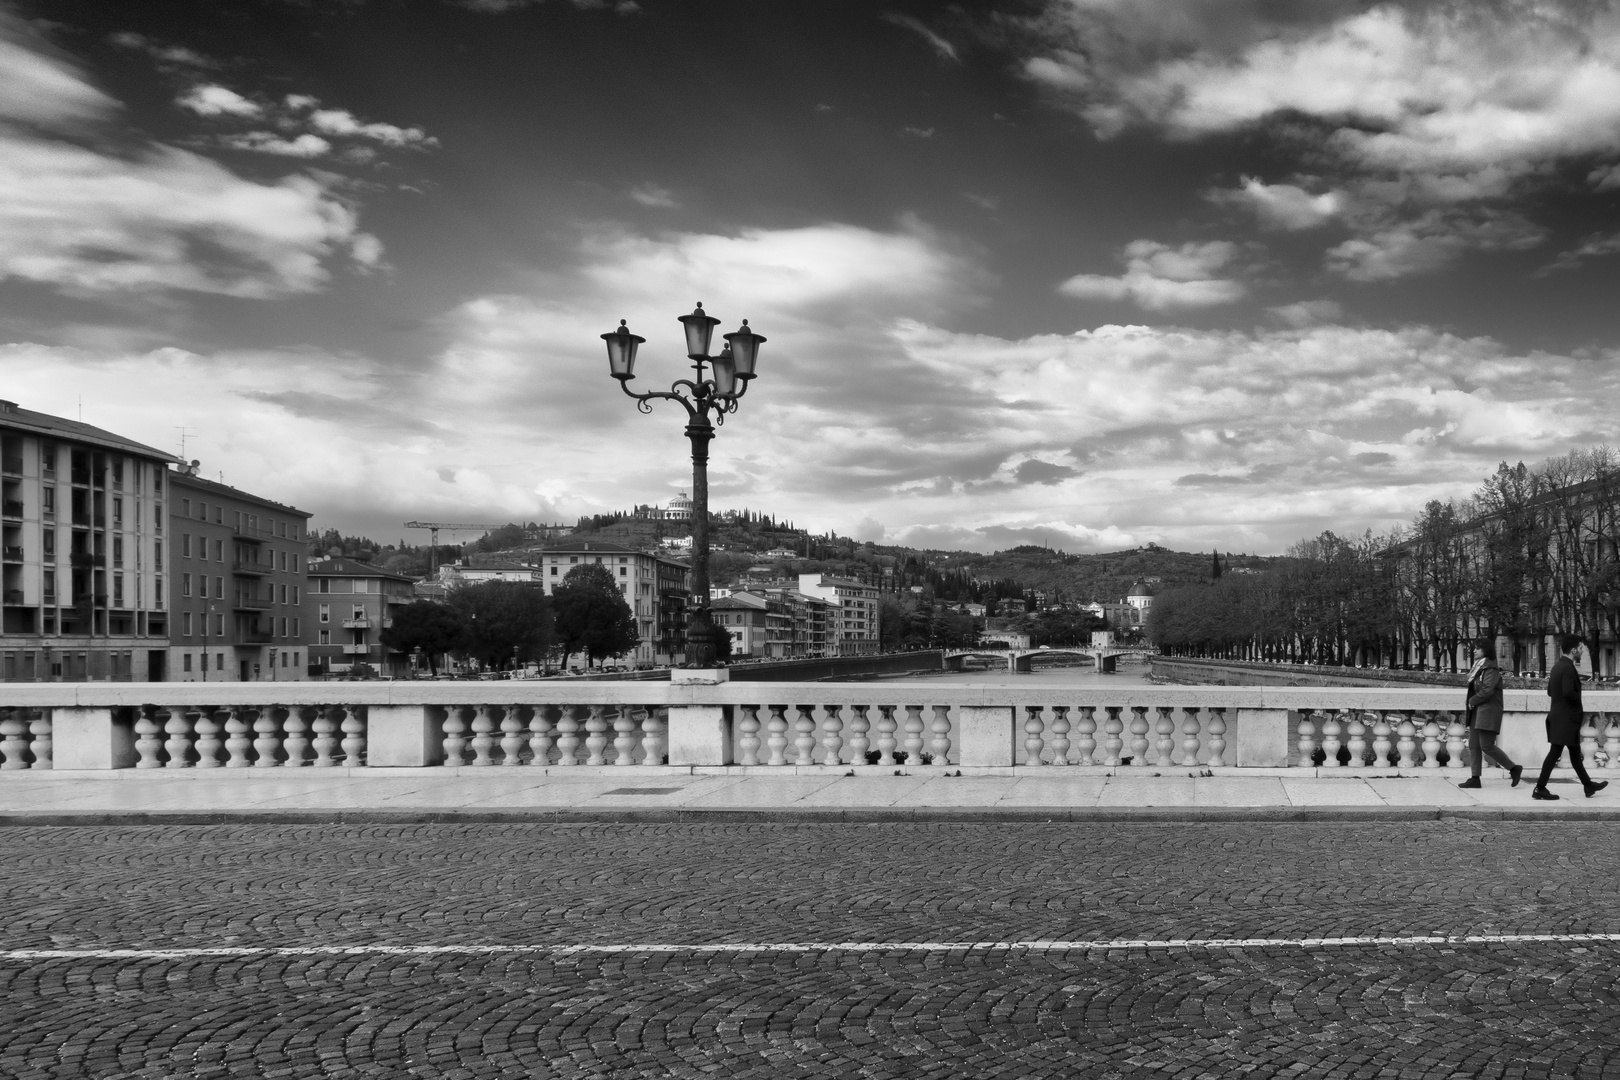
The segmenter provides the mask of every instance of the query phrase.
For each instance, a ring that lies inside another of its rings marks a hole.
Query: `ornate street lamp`
[[[635,393],[627,385],[633,379],[637,348],[646,339],[630,333],[623,319],[616,331],[601,335],[607,346],[611,377],[618,380],[625,394],[637,400],[639,411],[651,414],[651,399],[670,399],[684,406],[689,418],[685,431],[690,441],[693,466],[693,542],[692,593],[694,598],[687,629],[687,663],[697,667],[713,667],[715,652],[715,633],[709,612],[707,459],[715,425],[723,423],[725,415],[735,412],[754,374],[759,345],[767,339],[750,331],[746,319],[739,330],[723,335],[726,345],[718,356],[708,355],[714,328],[720,321],[706,314],[700,301],[692,314],[682,316],[689,359],[693,362],[696,378],[675,380],[669,392]]]

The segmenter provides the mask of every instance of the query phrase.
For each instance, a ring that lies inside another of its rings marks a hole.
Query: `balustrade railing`
[[[0,771],[59,769],[237,769],[363,767],[673,767],[1090,768],[1153,770],[1248,768],[1456,772],[1467,767],[1467,733],[1454,691],[1398,688],[1150,687],[975,687],[909,681],[892,683],[763,683],[543,682],[505,685],[376,683],[5,684],[0,697]],[[1591,692],[1583,746],[1589,767],[1620,772],[1620,692]],[[1541,694],[1510,690],[1502,745],[1529,769],[1543,753]]]

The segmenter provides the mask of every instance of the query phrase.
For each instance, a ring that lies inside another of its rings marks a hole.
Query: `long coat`
[[[1499,732],[1502,726],[1503,710],[1503,682],[1500,670],[1495,664],[1487,661],[1470,682],[1467,691],[1467,725],[1482,731]]]
[[[1553,745],[1579,746],[1583,714],[1580,680],[1575,664],[1566,656],[1558,659],[1550,672],[1547,687],[1550,704],[1546,720],[1547,741]]]

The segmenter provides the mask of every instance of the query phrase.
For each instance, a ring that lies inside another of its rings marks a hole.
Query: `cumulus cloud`
[[[1286,324],[1297,328],[1339,321],[1343,316],[1343,308],[1339,302],[1328,299],[1318,299],[1271,307],[1266,310]]]
[[[225,115],[255,118],[263,114],[263,107],[223,86],[209,84],[194,87],[181,96],[177,101],[180,106],[202,116],[218,116]]]
[[[328,108],[315,108],[308,114],[308,123],[324,135],[364,138],[391,147],[424,147],[437,145],[437,140],[417,127],[404,127],[382,122],[362,122],[347,110]]]
[[[1150,240],[1136,240],[1124,247],[1121,258],[1127,266],[1123,275],[1078,274],[1060,284],[1059,292],[1079,299],[1128,300],[1145,309],[1155,311],[1213,306],[1233,302],[1247,295],[1247,287],[1240,281],[1216,275],[1229,266],[1239,251],[1236,245],[1225,241],[1182,244],[1178,249]]]
[[[168,69],[201,68],[212,68],[216,66],[210,59],[184,46],[161,43],[138,33],[125,31],[109,35],[109,41],[120,47],[144,52],[158,62],[160,66]]]
[[[1546,232],[1518,215],[1483,212],[1470,214],[1432,209],[1412,219],[1388,218],[1365,229],[1363,233],[1329,249],[1325,256],[1325,266],[1351,280],[1364,281],[1388,280],[1437,269],[1467,250],[1523,250],[1540,245]]]
[[[221,141],[227,147],[281,156],[312,159],[328,155],[332,149],[331,143],[317,135],[305,133],[289,139],[272,132],[262,131],[252,131],[247,133],[225,136]]]
[[[1313,195],[1299,186],[1288,184],[1269,185],[1255,178],[1244,176],[1238,189],[1212,192],[1211,197],[1214,201],[1247,209],[1254,213],[1262,225],[1270,228],[1293,231],[1315,228],[1337,217],[1344,209],[1346,198],[1343,192],[1331,191]]]

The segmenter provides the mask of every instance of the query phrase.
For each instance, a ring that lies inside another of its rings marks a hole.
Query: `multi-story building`
[[[783,598],[761,592],[739,591],[711,603],[713,622],[732,638],[732,658],[777,658],[791,656],[794,633],[793,616],[789,605]]]
[[[613,575],[636,619],[639,641],[629,660],[634,664],[657,665],[680,663],[684,655],[690,571],[685,562],[635,550],[609,541],[568,541],[545,548],[540,558],[546,595],[550,595],[574,566],[593,563],[603,565]]]
[[[785,655],[792,657],[820,657],[837,654],[835,629],[839,622],[839,607],[836,602],[809,595],[789,587],[772,587],[757,591],[780,601],[786,606],[791,626],[791,635]]]
[[[417,600],[414,579],[382,570],[354,559],[333,556],[309,560],[305,615],[309,633],[314,634],[307,645],[311,674],[404,677],[410,673],[409,655],[386,647],[379,637],[391,624],[395,610]]]
[[[836,655],[859,655],[879,652],[880,646],[880,589],[863,582],[821,574],[808,573],[799,575],[799,591],[835,603],[838,608],[838,622],[829,651]]]
[[[169,625],[170,677],[179,681],[303,681],[307,675],[302,599],[307,591],[306,554],[309,513],[201,477],[193,461],[169,475],[169,550],[172,611]]]
[[[9,401],[0,401],[0,656],[0,681],[164,680],[168,638],[164,552],[166,467],[173,456],[84,423],[23,409]]]

